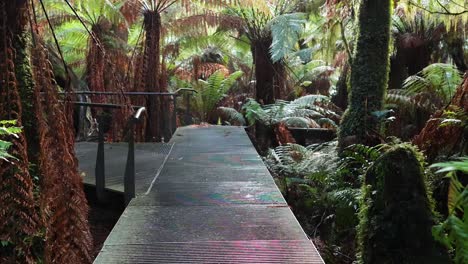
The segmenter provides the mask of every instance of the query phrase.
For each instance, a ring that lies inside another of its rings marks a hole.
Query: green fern
[[[462,74],[451,64],[436,63],[430,65],[425,68],[417,75],[408,77],[403,84],[403,88],[406,94],[412,96],[424,93],[429,93],[437,95],[445,105],[449,102],[455,93],[456,89],[462,82]]]
[[[243,72],[239,71],[233,73],[226,78],[221,71],[217,71],[209,77],[206,81],[200,80],[196,83],[195,83],[194,87],[198,92],[195,97],[195,111],[199,114],[201,121],[208,121],[216,108],[216,104],[223,98],[228,91],[234,84],[243,74]]]
[[[447,173],[447,178],[450,178],[450,183],[448,201],[449,215],[445,221],[433,228],[433,233],[434,237],[449,248],[454,250],[454,260],[456,264],[468,263],[468,186],[464,186],[457,177],[457,170],[465,174],[468,173],[468,157],[463,157],[460,160],[433,164],[431,168],[439,168],[438,173]]]
[[[246,121],[243,115],[236,110],[236,109],[228,107],[218,107],[218,110],[220,114],[220,118],[225,121],[229,122],[229,124],[237,124],[243,126],[244,126],[246,125]]]
[[[271,57],[274,63],[282,59],[288,54],[294,51],[299,40],[304,30],[305,19],[305,15],[301,13],[290,13],[281,15],[274,18],[269,22],[269,26],[273,39],[272,44],[270,48]]]
[[[283,123],[290,127],[317,128],[320,127],[320,124],[328,128],[336,128],[337,126],[333,120],[339,120],[339,115],[328,108],[331,104],[330,100],[328,97],[321,95],[306,95],[308,96],[301,97],[291,102],[283,101],[279,100],[273,104],[262,106],[252,99],[244,105],[243,109],[246,113],[246,117],[250,125],[259,122],[268,126],[272,126],[281,123]]]
[[[11,160],[17,159],[16,158],[8,153],[8,149],[11,147],[12,143],[8,142],[10,141],[2,140],[1,138],[3,138],[11,136],[18,137],[17,134],[21,133],[22,129],[23,128],[17,127],[16,128],[17,121],[15,120],[0,120],[0,155],[0,160],[3,160],[8,162]]]

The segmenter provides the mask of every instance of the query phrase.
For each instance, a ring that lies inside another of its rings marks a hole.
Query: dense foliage
[[[445,263],[450,256],[456,263],[467,263],[467,172],[468,130],[468,7],[464,0],[314,0],[310,1],[262,0],[68,0],[13,0],[0,3],[0,134],[0,263],[89,263],[93,260],[87,205],[73,148],[74,140],[94,140],[101,115],[106,117],[105,133],[107,141],[122,141],[127,122],[135,106],[145,106],[148,112],[137,126],[135,138],[141,141],[166,141],[173,135],[170,126],[203,123],[244,126],[299,220],[328,263]],[[97,104],[118,104],[121,108],[109,112],[97,107],[73,107],[69,101]],[[160,93],[156,95],[136,95],[143,92]]]

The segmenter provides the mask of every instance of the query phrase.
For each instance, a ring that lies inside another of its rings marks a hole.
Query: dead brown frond
[[[459,86],[449,105],[445,109],[437,111],[427,122],[425,126],[420,133],[413,139],[413,143],[417,145],[427,156],[429,161],[432,161],[440,155],[449,156],[459,153],[463,153],[463,148],[466,148],[466,142],[462,144],[466,135],[466,129],[461,125],[448,123],[447,125],[442,125],[445,110],[452,111],[457,111],[457,109],[465,114],[468,113],[468,73],[465,73],[463,84]]]
[[[41,201],[42,217],[46,227],[45,250],[45,262],[50,263],[91,263],[92,240],[87,220],[88,210],[88,205],[83,191],[82,180],[78,172],[77,162],[74,151],[74,136],[70,128],[70,118],[66,114],[65,105],[58,100],[57,88],[50,63],[47,56],[47,50],[39,41],[32,50],[33,76],[35,83],[35,110],[38,123],[39,142],[40,146],[39,167],[42,177],[42,192],[40,197]]]
[[[24,132],[15,137],[11,136],[7,140],[13,144],[10,148],[10,153],[18,159],[8,162],[0,159],[0,240],[11,242],[11,248],[0,248],[0,261],[15,263],[35,263],[31,250],[30,245],[27,241],[38,231],[38,219],[37,212],[34,207],[33,186],[29,170],[29,163],[27,153],[27,147]],[[0,42],[0,83],[0,120],[17,120],[17,125],[22,126],[22,109],[15,72],[15,51],[12,44],[14,35],[22,31],[24,25],[21,21],[25,10],[24,4],[20,5],[15,1],[2,1],[0,5],[0,34],[3,38]]]

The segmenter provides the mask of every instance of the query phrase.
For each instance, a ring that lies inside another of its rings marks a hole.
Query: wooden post
[[[95,172],[96,194],[98,201],[102,203],[105,201],[105,164],[104,141],[104,119],[101,114],[98,118],[98,145]]]

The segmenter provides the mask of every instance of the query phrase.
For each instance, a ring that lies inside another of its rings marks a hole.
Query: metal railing
[[[116,96],[120,95],[127,96],[146,96],[155,97],[159,96],[161,97],[170,96],[172,101],[174,110],[172,113],[171,122],[169,123],[173,126],[169,129],[173,135],[177,127],[177,97],[184,95],[185,109],[183,116],[184,125],[188,125],[192,124],[191,112],[190,105],[190,97],[194,94],[199,92],[191,88],[180,88],[173,92],[112,92],[82,91],[77,91],[72,93],[77,95],[112,96]],[[77,105],[85,106],[104,107],[114,108],[118,108],[121,106],[114,104],[91,103],[75,102],[71,102]],[[58,94],[71,94],[69,93],[62,92]],[[161,129],[164,130],[165,126]],[[167,140],[170,138],[166,138]]]
[[[128,128],[127,132],[128,138],[128,149],[124,175],[124,194],[125,206],[135,197],[135,140],[134,136],[135,130],[135,125],[140,119],[142,114],[147,108],[140,106],[138,107],[133,107],[138,109],[135,114],[130,117],[128,121]],[[105,150],[104,145],[105,141],[104,134],[104,125],[103,116],[98,116],[98,144],[95,169],[95,177],[96,197],[99,202],[106,202],[106,197],[105,186],[106,188]],[[113,105],[99,104],[98,107],[107,108],[115,108],[124,107],[124,105]],[[96,104],[88,103],[79,103],[84,106],[97,106]]]
[[[135,188],[135,177],[136,173],[135,162],[135,129],[136,125],[141,119],[142,115],[147,109],[142,106],[130,106],[136,110],[136,113],[130,117],[127,123],[128,131],[127,129],[128,149],[124,175],[124,198],[126,206],[134,198],[136,193]],[[172,113],[172,125],[171,132],[174,133],[177,128],[176,120],[177,118],[177,97],[181,96],[181,92],[190,92],[185,94],[186,110],[184,114],[184,122],[186,125],[191,124],[190,105],[190,96],[198,91],[188,88],[182,88],[172,93],[140,92],[103,92],[81,91],[74,92],[74,94],[89,95],[103,95],[110,96],[114,95],[135,96],[171,96],[174,109]],[[95,169],[95,177],[96,197],[99,202],[106,202],[106,182],[105,153],[104,142],[105,144],[104,129],[104,118],[101,114],[98,118],[98,144]],[[126,107],[125,105],[102,103],[96,103],[72,101],[73,104],[86,107],[92,107],[113,109]]]

